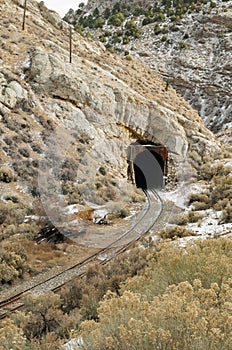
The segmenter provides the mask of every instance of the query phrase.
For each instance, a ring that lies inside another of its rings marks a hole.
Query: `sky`
[[[59,13],[61,16],[62,17],[67,13],[70,8],[77,10],[80,3],[82,2],[87,3],[87,0],[44,0],[46,7]],[[41,0],[36,0],[39,1]]]

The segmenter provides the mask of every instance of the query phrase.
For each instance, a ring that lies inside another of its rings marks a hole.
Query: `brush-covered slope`
[[[84,38],[77,33],[73,33],[73,51],[72,64],[69,63],[69,25],[54,12],[47,9],[44,4],[29,0],[26,16],[26,29],[22,31],[21,26],[24,0],[0,0],[0,24],[1,28],[0,43],[0,122],[1,144],[0,156],[1,162],[0,178],[1,194],[1,207],[18,206],[23,203],[30,208],[20,213],[19,218],[14,219],[17,223],[23,221],[25,213],[29,211],[34,199],[38,198],[40,190],[49,197],[52,191],[56,192],[56,199],[65,198],[66,203],[70,204],[82,202],[85,193],[85,201],[102,202],[116,199],[124,187],[127,191],[128,176],[127,171],[127,147],[138,139],[165,145],[174,157],[184,159],[189,149],[194,149],[201,154],[214,151],[218,146],[211,132],[206,129],[196,111],[170,87],[167,90],[165,84],[158,74],[135,60],[129,60],[110,53],[101,45]],[[16,215],[6,211],[6,216],[2,215],[1,223],[9,221],[10,215]],[[55,191],[48,183],[49,173],[55,183]],[[47,175],[40,177],[38,185],[38,173]]]
[[[65,16],[66,20],[74,24],[77,30],[82,30],[85,35],[88,31],[97,39],[103,42],[106,47],[113,49],[123,54],[128,53],[139,58],[161,74],[199,113],[205,123],[215,133],[222,131],[231,135],[232,105],[231,83],[232,65],[232,6],[231,1],[208,1],[198,0],[193,2],[189,0],[184,1],[180,0],[171,1],[167,0],[152,1],[148,0],[141,1],[131,0],[125,2],[93,0],[89,0],[87,5],[83,7],[80,5],[76,12],[71,11]]]

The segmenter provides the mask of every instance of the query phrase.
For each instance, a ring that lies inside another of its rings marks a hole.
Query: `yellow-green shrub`
[[[205,350],[232,349],[232,305],[231,301],[232,285],[232,242],[228,239],[216,239],[190,244],[185,248],[169,243],[162,244],[150,254],[150,266],[144,270],[142,274],[128,279],[121,287],[121,297],[108,291],[98,310],[99,321],[86,321],[82,323],[80,332],[85,344],[80,348],[85,350],[96,349],[120,350],[129,349],[145,349],[149,350],[160,349]]]
[[[232,285],[231,279],[219,287],[216,283],[212,284],[209,289],[202,288],[200,280],[194,280],[192,285],[188,282],[181,282],[177,286],[173,285],[168,288],[163,295],[156,296],[150,302],[145,296],[127,291],[124,292],[121,297],[108,293],[98,309],[99,321],[87,321],[81,324],[81,334],[83,338],[84,344],[81,348],[87,350],[93,349],[97,350],[106,349],[110,350],[135,349],[144,349],[148,350],[161,349],[203,350],[208,349],[216,350],[221,349],[232,349],[232,322],[231,311],[232,305],[231,301]]]

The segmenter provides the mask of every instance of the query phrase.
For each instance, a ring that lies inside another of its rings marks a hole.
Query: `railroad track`
[[[124,252],[137,241],[146,233],[149,231],[161,215],[163,208],[163,203],[159,194],[154,190],[144,190],[147,199],[144,210],[143,210],[136,223],[134,223],[132,227],[115,240],[97,252],[80,262],[68,268],[57,274],[50,277],[45,280],[27,288],[20,292],[0,301],[0,319],[3,319],[13,312],[23,307],[22,298],[29,292],[36,295],[50,291],[57,292],[67,283],[76,278],[80,278],[84,277],[86,273],[86,269],[90,263],[96,262],[100,265],[104,265],[113,259],[118,255]]]

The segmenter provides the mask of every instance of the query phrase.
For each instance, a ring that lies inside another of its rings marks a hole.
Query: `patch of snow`
[[[17,189],[21,192],[25,193],[26,195],[28,192],[28,187],[25,185],[16,185],[16,189]]]
[[[109,212],[107,209],[103,208],[102,209],[98,209],[94,211],[93,216],[93,223],[100,224],[104,222],[102,221],[104,221],[106,217]]]
[[[36,221],[40,219],[42,217],[35,215],[27,215],[29,216],[25,216],[24,223],[26,223],[32,221]]]
[[[214,211],[211,209],[209,209],[204,211],[204,216],[201,222],[195,223],[187,223],[186,228],[191,230],[200,236],[208,236],[212,237],[219,236],[229,233],[232,233],[232,225],[231,223],[227,223],[225,224],[220,222],[222,212],[220,211]]]
[[[77,213],[80,211],[80,205],[76,204],[72,204],[74,205],[68,205],[65,209],[65,214],[69,215]]]
[[[108,214],[108,210],[104,209],[103,207],[102,209],[98,209],[94,211],[94,217],[102,217],[102,218],[106,216]]]
[[[198,183],[192,183],[188,185],[184,185],[174,190],[169,192],[165,192],[165,191],[160,193],[161,198],[166,201],[168,200],[173,202],[178,206],[183,209],[187,209],[188,199],[189,195],[192,193],[199,193],[204,191],[205,189],[205,185],[204,183],[199,181]]]
[[[108,257],[108,255],[106,254],[104,255],[99,255],[98,258],[100,261],[103,261],[107,259]]]
[[[80,337],[71,339],[68,343],[64,344],[61,349],[66,350],[76,350],[82,346],[83,344],[83,339],[80,335]]]

